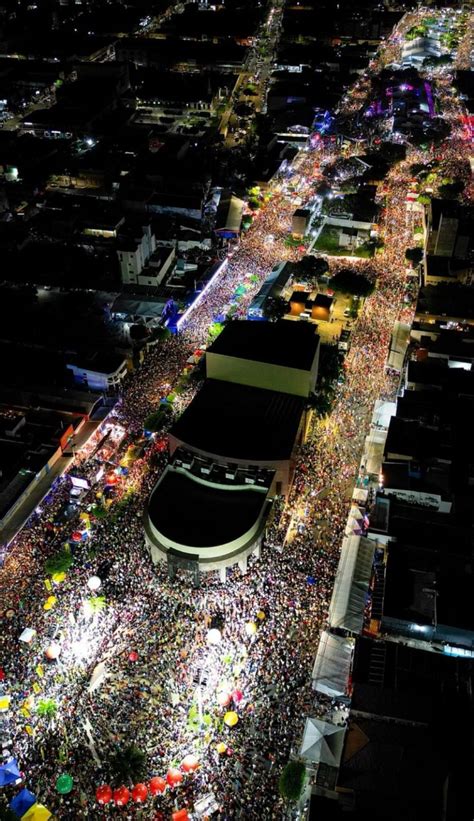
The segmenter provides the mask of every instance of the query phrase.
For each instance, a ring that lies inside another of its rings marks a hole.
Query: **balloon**
[[[60,645],[54,642],[47,648],[45,653],[46,657],[51,660],[55,660],[59,657],[61,650]]]
[[[221,742],[216,745],[216,749],[219,754],[223,754],[226,752],[227,748],[226,744],[223,742]]]
[[[172,821],[189,821],[189,817],[188,813],[186,809],[182,809],[172,813]]]
[[[208,631],[207,636],[207,643],[210,645],[216,645],[220,643],[222,637],[221,633],[218,629],[214,628]]]
[[[134,802],[139,803],[146,801],[148,794],[148,789],[144,783],[139,783],[133,787],[132,792],[132,797]]]
[[[71,537],[72,541],[77,542],[83,541],[82,540],[82,534],[78,531],[74,531],[76,532],[73,532]]]
[[[57,778],[56,785],[56,791],[60,794],[66,794],[72,791],[73,785],[73,779],[68,773],[63,773]]]
[[[139,656],[137,652],[135,651],[131,651],[128,657],[130,661],[135,662],[138,660]]]
[[[109,785],[104,784],[97,787],[96,792],[96,799],[98,803],[104,805],[109,803],[112,799],[113,794],[112,789]]]
[[[227,707],[230,703],[231,697],[229,693],[224,691],[222,691],[217,693],[217,701],[219,705],[223,707]]]
[[[257,626],[255,622],[247,622],[245,626],[245,629],[248,636],[254,636],[257,631]]]
[[[166,790],[167,784],[164,778],[156,776],[150,780],[149,784],[149,788],[150,792],[153,796],[161,794]]]
[[[227,711],[224,717],[224,722],[228,727],[232,727],[236,725],[238,723],[239,719],[239,718],[236,712],[232,711]]]
[[[166,780],[169,786],[172,787],[176,786],[183,781],[183,777],[182,773],[178,769],[170,767],[167,773]]]
[[[88,588],[92,591],[96,591],[100,588],[102,583],[100,578],[97,576],[92,576],[88,579],[87,584]]]
[[[260,610],[258,610],[256,615],[257,619],[261,621],[263,621],[265,618],[266,617],[264,611]]]
[[[199,766],[199,762],[196,756],[192,754],[188,754],[181,763],[181,769],[186,773],[190,772],[194,772]]]
[[[233,701],[237,703],[241,701],[243,697],[243,693],[239,689],[235,689],[232,693],[232,697]]]
[[[59,584],[63,582],[64,581],[66,577],[66,573],[64,572],[57,572],[52,575],[52,580],[55,584]]]
[[[128,788],[123,785],[122,786],[114,790],[113,795],[113,799],[116,806],[125,806],[129,802],[130,798],[130,792]]]

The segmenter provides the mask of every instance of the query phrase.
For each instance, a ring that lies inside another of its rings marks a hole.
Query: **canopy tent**
[[[25,628],[22,632],[19,637],[19,641],[26,643],[30,643],[33,639],[36,634],[36,630],[35,630],[31,628]]]
[[[383,429],[388,430],[391,417],[396,415],[396,403],[382,400],[377,400],[375,404],[374,410],[371,422],[372,426]]]
[[[368,490],[365,488],[361,488],[355,487],[353,491],[353,495],[352,497],[353,501],[363,503],[367,502],[368,494]]]
[[[220,200],[216,215],[215,231],[219,236],[231,238],[238,236],[240,231],[242,219],[243,211],[245,205],[244,201],[232,194],[224,193]]]
[[[15,782],[19,779],[21,779],[21,775],[18,766],[16,758],[10,758],[8,761],[0,766],[0,786],[6,786]]]
[[[159,297],[153,298],[147,295],[142,298],[136,295],[124,293],[116,298],[111,307],[111,312],[113,315],[122,314],[129,319],[133,317],[141,317],[148,320],[161,318],[168,301],[167,297]]]
[[[354,639],[332,634],[324,630],[321,635],[312,674],[313,684],[313,689],[331,697],[341,697],[346,695],[354,644]]]
[[[36,802],[36,797],[28,789],[24,788],[10,801],[10,808],[14,814],[21,818]]]
[[[344,743],[345,729],[316,718],[308,718],[306,722],[303,739],[300,751],[300,755],[307,761],[315,763],[325,764],[334,767],[338,767],[340,763]]]
[[[363,537],[353,535],[344,538],[329,611],[329,623],[332,628],[341,628],[357,634],[361,631],[364,619],[364,613],[371,575],[375,545],[373,541]]]
[[[42,804],[36,803],[30,807],[30,809],[22,817],[22,821],[48,821],[52,816],[51,812]]]

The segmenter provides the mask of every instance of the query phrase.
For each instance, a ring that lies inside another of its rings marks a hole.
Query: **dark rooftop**
[[[255,322],[248,320],[243,320],[228,323],[209,349],[210,353],[263,362],[295,369],[310,371],[319,346],[319,339],[311,325],[283,320],[274,323],[270,322]]]
[[[183,546],[205,548],[227,544],[246,534],[258,519],[266,502],[266,488],[262,490],[254,485],[238,486],[203,483],[190,473],[169,466],[150,497],[148,511],[152,523],[162,535]]]
[[[287,459],[291,456],[304,408],[304,398],[253,387],[210,379],[204,385],[170,431],[173,436],[195,449],[230,459],[246,459],[250,461],[270,461]]]
[[[471,557],[465,558],[444,553],[409,547],[397,543],[389,550],[385,578],[384,617],[398,619],[414,624],[432,627],[434,618],[434,598],[430,591],[437,590],[437,624],[468,631],[474,631],[474,614],[472,608],[472,588]]]

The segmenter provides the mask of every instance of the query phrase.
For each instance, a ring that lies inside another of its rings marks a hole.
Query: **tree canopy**
[[[68,571],[73,562],[73,558],[71,554],[68,550],[65,549],[48,558],[45,564],[45,570],[48,575],[52,575],[58,573],[64,573]]]
[[[405,257],[408,261],[412,262],[413,266],[418,265],[421,261],[423,257],[423,250],[417,246],[413,248],[409,248],[406,250]]]
[[[112,774],[119,783],[132,783],[138,781],[144,776],[146,769],[146,754],[133,744],[119,749],[113,754],[109,760],[109,767]]]
[[[281,795],[285,798],[291,801],[297,801],[301,795],[304,784],[306,772],[303,762],[299,761],[292,761],[287,764],[283,770],[279,780],[279,790]]]
[[[347,269],[337,272],[329,281],[329,287],[334,290],[353,295],[364,297],[370,295],[374,289],[374,285],[366,277],[351,270]]]

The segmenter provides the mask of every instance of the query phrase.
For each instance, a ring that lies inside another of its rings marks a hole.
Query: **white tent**
[[[329,623],[332,628],[342,628],[354,633],[359,633],[363,625],[365,607],[372,570],[375,543],[367,538],[354,535],[344,538],[329,610]]]
[[[300,751],[300,755],[309,762],[326,764],[330,766],[338,767],[341,759],[344,741],[345,729],[316,718],[308,718],[306,722],[303,739]]]
[[[346,694],[354,645],[354,639],[337,635],[324,631],[321,635],[312,674],[313,684],[313,689],[331,697],[340,697]]]
[[[35,630],[31,628],[25,628],[22,632],[19,637],[19,641],[30,644],[36,634],[36,630]]]

